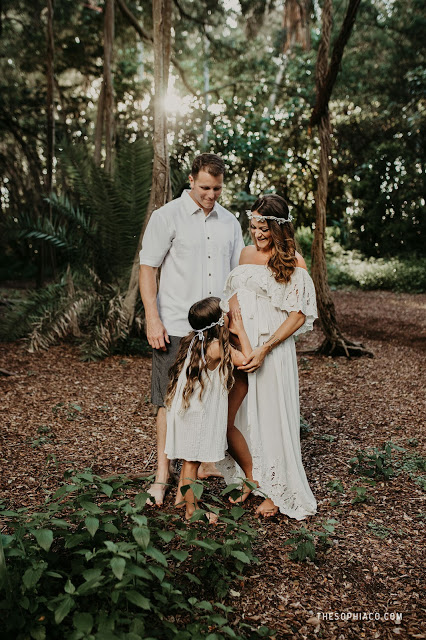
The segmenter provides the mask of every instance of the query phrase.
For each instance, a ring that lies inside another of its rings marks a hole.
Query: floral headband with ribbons
[[[286,219],[273,216],[263,216],[257,213],[255,213],[250,210],[246,210],[247,215],[250,220],[254,218],[255,219],[261,222],[263,222],[266,220],[271,220],[275,221],[279,224],[283,224],[289,222],[291,222],[293,219],[292,215],[289,212],[288,218]]]
[[[204,332],[212,328],[217,325],[222,326],[224,325],[225,312],[224,311],[218,321],[214,322],[200,330],[194,330],[195,334],[190,343],[188,350],[188,356],[191,352],[194,344],[198,336],[198,340],[201,341],[201,356],[204,364],[207,364],[205,357],[204,350],[204,345],[205,337]]]

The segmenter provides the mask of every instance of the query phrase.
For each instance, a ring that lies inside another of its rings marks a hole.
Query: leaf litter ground
[[[304,424],[302,450],[307,475],[318,502],[318,513],[301,524],[282,516],[257,523],[259,538],[256,551],[261,563],[251,569],[231,593],[230,602],[242,620],[276,629],[278,638],[323,638],[339,640],[366,638],[426,638],[425,569],[425,494],[418,479],[422,474],[408,462],[425,456],[424,428],[426,415],[425,396],[426,296],[380,292],[336,291],[334,297],[344,333],[371,349],[376,357],[349,360],[314,356],[308,351],[319,344],[322,335],[318,328],[298,341],[301,407]],[[149,400],[151,358],[114,356],[98,363],[82,363],[73,347],[65,344],[37,354],[29,354],[24,343],[0,344],[0,368],[15,375],[0,377],[1,452],[0,483],[2,498],[9,507],[34,506],[44,501],[47,492],[57,489],[65,470],[91,468],[100,475],[122,473],[137,477],[155,469],[155,415]],[[397,474],[372,486],[351,472],[349,461],[359,449],[381,448],[388,440],[406,450],[392,453]],[[302,524],[310,530],[320,530],[323,522],[333,517],[337,522],[328,547],[318,550],[315,562],[296,563],[288,558],[289,547],[284,544]],[[374,501],[351,503],[357,494],[353,486],[362,487]],[[260,499],[252,498],[249,507],[249,518]],[[346,619],[350,613],[374,619]],[[220,481],[212,481],[213,491],[221,490]],[[326,485],[334,481],[340,492]],[[172,495],[164,507],[172,509]],[[400,613],[403,620],[390,619]]]

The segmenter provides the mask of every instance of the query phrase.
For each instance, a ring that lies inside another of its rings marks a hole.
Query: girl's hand
[[[268,352],[268,348],[263,346],[256,347],[249,355],[241,366],[237,366],[239,370],[251,373],[257,370],[262,365],[265,358]]]
[[[229,327],[228,327],[230,332],[238,336],[244,330],[244,326],[240,309],[235,307],[229,314],[230,318]]]

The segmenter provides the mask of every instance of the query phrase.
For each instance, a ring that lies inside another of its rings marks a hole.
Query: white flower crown
[[[250,210],[246,210],[247,215],[250,220],[254,218],[255,219],[261,222],[265,221],[266,220],[273,220],[277,222],[279,224],[283,224],[289,222],[293,220],[292,214],[291,216],[290,212],[287,219],[275,217],[276,216],[263,216],[255,213]]]

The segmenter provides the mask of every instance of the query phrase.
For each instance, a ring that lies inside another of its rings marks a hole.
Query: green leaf
[[[166,558],[164,554],[159,550],[151,545],[149,545],[145,551],[145,553],[161,564],[166,567],[168,567],[167,559]]]
[[[199,601],[201,602],[197,602],[195,606],[198,608],[203,609],[207,611],[213,611],[213,608],[211,603],[207,601]]]
[[[38,582],[40,578],[43,573],[43,568],[30,568],[26,570],[23,576],[22,580],[26,588],[29,589],[33,588]]]
[[[219,614],[214,614],[210,616],[209,617],[209,622],[211,621],[215,623],[217,626],[221,626],[227,623],[228,622],[226,618],[225,618]]]
[[[57,608],[55,610],[54,616],[56,624],[60,624],[63,620],[70,612],[74,605],[74,599],[70,595],[66,595],[61,601]]]
[[[168,543],[174,538],[175,534],[175,532],[171,531],[158,531],[158,535],[164,540],[164,542]]]
[[[232,551],[231,552],[231,556],[235,557],[236,558],[242,562],[246,564],[248,564],[252,561],[251,560],[244,552],[236,550]]]
[[[89,516],[85,518],[85,522],[87,529],[93,538],[96,533],[98,529],[100,524],[98,519],[92,516]]]
[[[181,562],[185,561],[188,557],[189,556],[189,552],[185,550],[173,550],[169,553],[175,558],[180,562]]]
[[[231,510],[230,512],[233,518],[235,518],[235,520],[237,520],[245,513],[245,509],[239,506],[234,506]]]
[[[106,523],[103,528],[104,528],[104,531],[110,533],[114,534],[118,534],[119,532],[118,528],[114,525],[111,523]]]
[[[94,503],[90,501],[82,500],[81,500],[80,504],[82,508],[90,513],[94,514],[98,514],[103,513],[102,509],[101,509]]]
[[[73,617],[73,623],[75,628],[79,631],[85,634],[89,634],[91,631],[94,623],[93,616],[89,613],[75,613]]]
[[[149,600],[136,591],[132,590],[125,593],[126,597],[130,602],[143,609],[147,610],[151,609],[151,604]]]
[[[114,574],[119,581],[123,578],[126,562],[124,558],[120,557],[113,557],[110,562],[111,568]]]
[[[83,577],[86,581],[90,581],[97,580],[101,577],[102,573],[102,570],[97,568],[92,568],[94,569],[88,569],[82,572]]]
[[[76,590],[74,585],[73,584],[69,578],[65,584],[64,591],[69,594],[73,594],[75,591]]]
[[[146,550],[149,544],[150,538],[150,530],[146,527],[134,527],[132,530],[132,534],[135,540],[139,546]]]
[[[46,551],[50,550],[53,540],[53,531],[48,529],[40,529],[35,531],[34,530],[34,535],[40,547]]]
[[[112,495],[113,491],[113,486],[112,488],[109,484],[103,483],[100,486],[101,491],[106,495],[109,497]]]
[[[184,575],[192,582],[198,585],[201,585],[202,583],[200,579],[196,576],[195,575],[188,572],[187,571]]]
[[[194,540],[192,543],[197,546],[207,550],[215,552],[216,550],[220,548],[220,545],[218,544],[213,541],[198,540]]]
[[[138,493],[135,497],[135,504],[138,509],[143,509],[150,495],[146,492],[140,492],[142,493]]]
[[[46,640],[46,628],[43,626],[39,626],[31,629],[30,634],[31,638],[33,638],[33,640]]]
[[[162,568],[154,566],[149,566],[149,569],[154,576],[161,582],[163,581],[165,575],[165,571]]]

